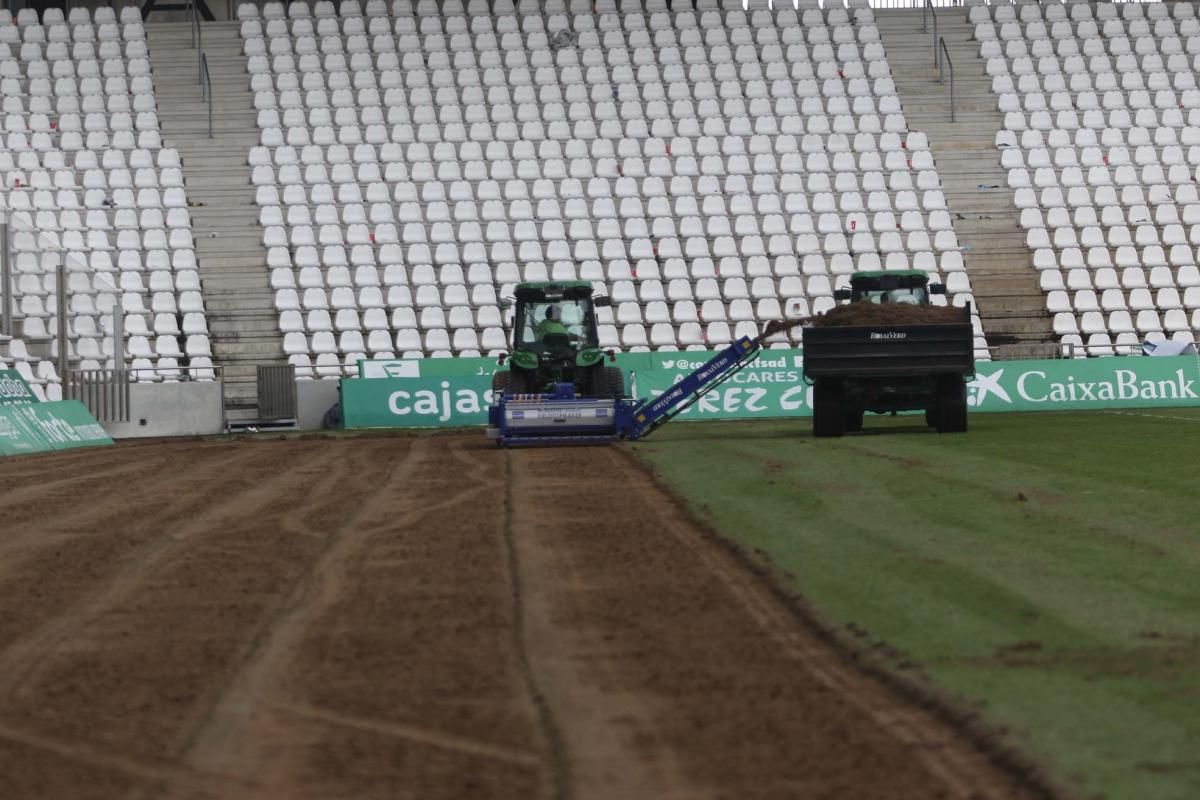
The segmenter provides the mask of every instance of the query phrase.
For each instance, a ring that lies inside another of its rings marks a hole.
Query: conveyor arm
[[[711,390],[719,386],[757,358],[762,348],[759,338],[742,337],[655,399],[642,402],[617,410],[617,433],[620,438],[631,440],[642,438],[684,411]]]

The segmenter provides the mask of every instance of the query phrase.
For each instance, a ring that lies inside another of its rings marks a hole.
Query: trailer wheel
[[[967,426],[966,383],[960,376],[942,376],[938,381],[938,396],[937,429],[939,433],[956,433],[967,432]]]
[[[838,437],[844,435],[846,424],[846,414],[843,408],[844,388],[840,381],[822,380],[814,384],[813,431],[814,437]]]
[[[860,432],[863,427],[864,413],[863,409],[853,405],[847,404],[845,412],[845,432]]]

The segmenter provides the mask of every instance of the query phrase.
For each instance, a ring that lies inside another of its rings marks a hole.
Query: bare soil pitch
[[[815,797],[1010,798],[1027,795],[951,729],[854,670],[753,575],[704,535],[620,448],[498,452],[477,435],[167,443],[0,461],[0,798],[422,798],[782,798]]]

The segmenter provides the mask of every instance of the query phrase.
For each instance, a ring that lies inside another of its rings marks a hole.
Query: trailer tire
[[[938,381],[938,396],[937,429],[939,433],[959,433],[966,432],[968,427],[967,418],[966,387],[965,381],[959,376],[942,376]]]
[[[813,393],[813,437],[838,437],[844,435],[846,424],[846,413],[843,407],[844,397],[844,386],[838,381],[822,380],[815,383]]]

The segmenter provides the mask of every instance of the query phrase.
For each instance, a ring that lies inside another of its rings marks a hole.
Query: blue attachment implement
[[[506,395],[496,398],[489,410],[489,437],[497,439],[502,446],[559,445],[583,445],[604,443],[617,439],[636,440],[645,436],[684,411],[706,393],[723,383],[755,359],[761,350],[760,340],[743,336],[654,400],[581,398],[575,397],[573,384],[557,384],[552,394]]]

